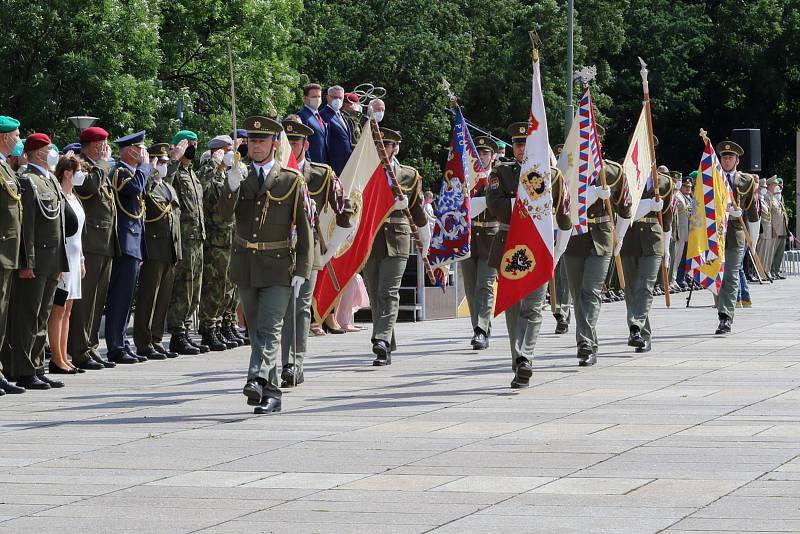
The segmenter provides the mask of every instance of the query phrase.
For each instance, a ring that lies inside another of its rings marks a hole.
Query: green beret
[[[20,125],[19,121],[11,117],[5,116],[0,116],[0,133],[6,133],[11,132],[18,129]]]
[[[181,130],[176,133],[173,138],[171,142],[172,145],[177,145],[180,141],[184,140],[193,141],[197,141],[198,137],[196,133],[190,130]]]
[[[696,179],[698,175],[698,171],[696,170],[695,170],[690,173],[689,174],[688,176],[693,179]]]

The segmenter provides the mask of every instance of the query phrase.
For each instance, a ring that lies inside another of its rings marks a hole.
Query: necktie
[[[263,187],[265,180],[265,176],[263,167],[260,167],[258,173],[259,187]]]
[[[316,118],[319,122],[323,131],[326,129],[326,125],[321,116],[319,113],[320,112],[315,112],[315,116]]]

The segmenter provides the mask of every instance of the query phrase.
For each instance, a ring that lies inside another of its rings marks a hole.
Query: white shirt
[[[298,162],[297,161],[300,172],[304,172],[304,168],[306,161],[306,159],[305,158]]]
[[[275,162],[274,158],[268,162],[263,164],[259,164],[253,161],[253,166],[257,175],[262,168],[265,179],[271,170]]]

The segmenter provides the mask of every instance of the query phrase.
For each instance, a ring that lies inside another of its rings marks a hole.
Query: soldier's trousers
[[[199,306],[199,334],[207,333],[222,325],[222,316],[229,303],[229,283],[228,279],[230,259],[230,247],[225,248],[213,246],[203,246],[203,278],[207,283],[203,286]]]
[[[570,322],[572,313],[571,307],[572,303],[567,274],[566,261],[560,259],[554,270],[554,275],[556,302],[554,314],[556,318],[560,317],[568,323]]]
[[[68,350],[75,365],[89,361],[93,356],[99,359],[99,331],[101,319],[104,312],[113,261],[113,257],[89,253],[84,253],[85,275],[81,282],[82,298],[74,301],[69,323]]]
[[[134,340],[137,350],[142,351],[162,343],[167,311],[171,300],[174,278],[174,265],[170,262],[150,260],[143,262],[139,277],[139,287],[134,315]]]
[[[373,326],[371,339],[373,343],[379,340],[386,342],[390,351],[396,350],[396,344],[394,329],[399,310],[399,290],[408,259],[408,256],[382,256],[376,253],[374,248],[362,272],[365,278],[370,302]]]
[[[264,388],[264,396],[280,399],[281,393],[276,358],[280,342],[279,338],[284,315],[292,296],[292,288],[288,286],[276,286],[257,288],[239,286],[239,293],[243,306],[251,343],[251,354],[248,372],[248,380],[259,378],[266,380],[267,384]]]
[[[769,237],[760,236],[756,245],[756,251],[767,275],[771,272],[770,258],[773,258],[773,239]]]
[[[657,255],[649,256],[622,256],[621,258],[626,285],[625,294],[625,300],[627,312],[627,323],[629,327],[634,326],[639,328],[643,338],[648,342],[651,338],[651,325],[649,319],[649,312],[652,306],[654,285],[660,270],[662,256]]]
[[[602,301],[602,288],[612,257],[608,256],[598,256],[593,254],[586,257],[565,255],[561,258],[566,260],[568,280],[573,302],[576,327],[576,340],[578,344],[587,343],[596,351],[598,347],[596,325],[600,312]]]
[[[673,252],[670,257],[671,261],[670,272],[670,282],[679,282],[683,281],[683,277],[680,271],[680,266],[685,255],[685,250],[687,243],[686,241],[673,241],[675,247]]]
[[[0,268],[0,350],[2,349],[7,331],[7,319],[10,306],[10,296],[13,279],[17,277],[17,270],[5,269]],[[0,378],[3,378],[3,368],[2,359],[0,359]]]
[[[736,301],[739,290],[739,271],[741,267],[746,245],[738,246],[726,243],[725,252],[725,268],[723,276],[722,284],[719,291],[719,295],[715,298],[717,310],[719,315],[724,315],[732,320],[734,317]]]
[[[512,370],[516,370],[517,360],[522,357],[532,362],[534,357],[534,350],[542,322],[542,310],[547,290],[547,284],[544,284],[510,307],[505,312],[505,318],[510,341]]]
[[[488,265],[488,260],[477,257],[471,257],[458,263],[463,270],[463,277],[465,288],[465,294],[470,311],[473,331],[478,328],[488,337],[491,333],[491,322],[494,299],[494,290],[493,285],[497,275],[497,271]]]
[[[765,265],[765,270],[770,268],[770,272],[775,275],[779,273],[782,267],[783,258],[786,244],[786,236],[780,236],[775,238],[773,256],[772,255],[770,266]]]
[[[167,323],[168,331],[174,335],[188,334],[191,330],[193,314],[199,309],[200,295],[202,287],[203,263],[203,246],[201,240],[184,240],[182,244],[182,260],[176,265],[172,297],[167,316]]]
[[[227,304],[222,316],[222,327],[238,327],[239,322],[237,314],[237,310],[239,302],[238,290],[235,284],[232,283],[229,278],[226,281],[226,285],[228,289],[226,292],[226,296]]]
[[[115,259],[112,269],[111,278],[109,286],[109,296],[106,304],[105,339],[109,354],[120,351],[129,345],[126,332],[130,319],[131,307],[133,303],[140,267],[140,260],[128,255],[123,255]]]
[[[44,350],[47,334],[47,322],[49,318],[58,281],[58,275],[49,276],[38,274],[32,279],[20,279],[16,273],[12,282],[9,308],[14,313],[13,328],[9,329],[2,352],[2,363],[5,374],[12,379],[28,376],[41,375],[44,371]]]
[[[311,307],[313,291],[319,271],[313,270],[310,278],[305,281],[301,287],[296,302],[296,316],[291,297],[285,311],[281,333],[281,360],[284,367],[291,363],[295,365],[298,379],[303,376],[303,365],[307,347],[307,343],[311,321]],[[296,342],[296,347],[293,347],[293,342]]]

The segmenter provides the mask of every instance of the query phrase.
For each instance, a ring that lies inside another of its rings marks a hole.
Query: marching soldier
[[[785,248],[788,231],[788,218],[782,194],[782,188],[780,184],[780,179],[776,178],[776,182],[772,187],[772,196],[771,215],[772,223],[773,249],[772,256],[766,259],[764,267],[768,270],[773,279],[784,279],[781,269]]]
[[[486,209],[486,195],[487,183],[477,189],[470,201],[472,220],[471,250],[470,257],[460,262],[463,272],[465,294],[470,311],[473,334],[471,345],[474,350],[483,350],[488,348],[491,331],[491,323],[494,301],[494,286],[497,276],[497,270],[488,264],[489,255],[493,240],[498,231],[500,223],[490,210]],[[490,136],[478,136],[473,140],[487,176],[491,173],[494,158],[500,148]]]
[[[5,116],[0,116],[0,348],[3,348],[6,333],[12,283],[19,265],[19,254],[22,235],[21,227],[23,214],[20,184],[16,174],[7,161],[8,156],[12,154],[19,139],[19,120]],[[3,374],[2,360],[0,360],[0,396],[7,393],[14,394],[23,393],[25,389],[9,383]]]
[[[731,141],[723,141],[717,145],[716,151],[719,156],[724,175],[734,196],[735,206],[731,206],[728,226],[725,242],[725,266],[722,284],[716,299],[719,321],[715,334],[725,334],[731,331],[740,284],[739,274],[747,244],[743,222],[747,222],[750,235],[756,235],[759,230],[759,212],[755,197],[756,180],[754,176],[737,171],[739,159],[745,152],[738,144]]]
[[[511,137],[514,159],[510,160],[502,159],[493,167],[486,196],[487,207],[499,221],[499,230],[493,241],[488,263],[497,270],[500,266],[519,183],[521,164],[525,155],[528,126],[528,122],[518,122],[510,125],[507,130]],[[548,285],[544,284],[504,311],[511,350],[511,361],[514,378],[511,383],[511,388],[527,388],[533,372],[531,364],[533,360],[535,347],[542,321],[542,310]],[[553,198],[553,208],[559,230],[568,232],[571,228],[568,211],[565,207],[562,184],[563,176],[557,168],[551,168],[551,187]]]
[[[759,238],[756,247],[757,255],[762,259],[762,263],[773,257],[772,218],[772,208],[773,196],[770,190],[773,184],[777,184],[777,177],[773,176],[769,180],[762,178],[759,181],[759,201],[760,225],[761,223]],[[772,278],[770,273],[766,272],[767,279],[771,280]],[[764,265],[765,270],[768,268]]]
[[[14,328],[9,331],[2,353],[2,365],[8,376],[17,380],[17,386],[26,389],[45,390],[64,387],[63,382],[49,379],[45,374],[44,363],[47,323],[53,303],[53,299],[60,274],[68,269],[66,253],[64,211],[66,202],[57,179],[48,169],[48,155],[51,149],[51,139],[44,133],[33,133],[26,138],[24,149],[28,162],[25,172],[19,177],[22,218],[22,255],[17,273],[12,282],[9,307],[14,313]]]
[[[281,411],[281,398],[276,361],[282,321],[292,297],[298,295],[302,286],[311,276],[313,257],[313,240],[310,222],[304,207],[307,191],[301,174],[293,169],[282,167],[274,158],[282,128],[280,123],[270,118],[255,116],[246,118],[243,125],[248,132],[248,154],[251,162],[245,169],[229,151],[225,163],[231,167],[217,208],[222,217],[235,216],[233,247],[230,271],[232,281],[237,284],[250,334],[251,354],[247,380],[243,393],[256,414],[267,414]],[[296,240],[291,239],[295,228]]]
[[[313,268],[309,279],[304,283],[296,300],[296,306],[290,303],[284,316],[281,337],[282,371],[281,375],[282,387],[293,387],[304,382],[303,364],[306,351],[309,329],[311,322],[311,302],[318,271],[322,269],[351,232],[350,210],[346,210],[342,185],[330,166],[309,161],[305,157],[309,146],[308,137],[314,134],[313,129],[303,124],[297,115],[289,115],[283,123],[283,128],[306,184],[317,213],[329,209],[336,214],[336,228],[323,253],[321,246],[319,222],[315,212],[311,217],[314,253],[313,258]]]
[[[117,211],[109,173],[112,165],[108,161],[111,153],[108,143],[108,132],[101,127],[90,127],[80,133],[81,146],[80,157],[84,163],[83,170],[86,175],[83,184],[74,186],[75,195],[81,200],[86,218],[84,232],[81,239],[84,257],[85,275],[81,282],[82,298],[74,301],[70,322],[68,341],[68,351],[75,366],[85,370],[99,370],[117,365],[101,356],[99,349],[99,330],[108,291],[113,261],[120,253],[117,231]]]
[[[568,280],[573,301],[576,326],[577,356],[581,367],[596,364],[598,346],[596,326],[602,304],[601,291],[613,255],[618,255],[624,234],[630,222],[630,204],[624,183],[624,172],[621,165],[610,160],[605,160],[606,186],[592,185],[587,186],[587,213],[588,232],[574,235],[570,239],[563,259],[566,261]],[[613,213],[617,215],[617,250],[614,249],[614,232],[611,218],[606,209],[605,200],[610,200]]]
[[[203,277],[205,281],[199,307],[199,332],[201,336],[201,343],[208,346],[213,351],[219,351],[240,346],[241,342],[237,339],[228,339],[221,331],[223,314],[229,302],[232,283],[229,278],[231,240],[233,221],[232,217],[223,217],[219,214],[217,206],[226,178],[226,168],[223,160],[225,154],[233,149],[233,140],[226,134],[212,139],[208,144],[211,155],[201,166],[198,172],[198,177],[203,189],[203,204],[206,226],[206,239],[203,243]]]
[[[366,282],[372,314],[373,328],[371,337],[372,351],[376,356],[373,366],[385,366],[391,364],[391,353],[397,349],[394,328],[399,310],[399,290],[411,248],[411,232],[409,223],[402,210],[409,208],[423,244],[422,250],[426,253],[431,239],[430,227],[422,203],[422,178],[415,168],[400,164],[397,158],[401,141],[401,132],[380,128],[386,153],[404,196],[403,200],[396,200],[393,209],[374,240],[370,254],[363,271]]]
[[[169,350],[179,354],[190,355],[207,352],[211,349],[203,343],[195,343],[190,337],[193,314],[198,310],[202,285],[203,265],[203,243],[206,238],[202,187],[193,169],[192,162],[196,154],[197,136],[193,131],[181,130],[172,139],[171,161],[166,181],[170,183],[176,191],[180,206],[182,260],[176,265],[172,298],[167,317],[167,325],[171,336]]]
[[[653,290],[665,256],[664,251],[668,249],[671,238],[673,184],[668,173],[657,172],[658,177],[655,185],[646,186],[621,249],[621,257],[626,284],[625,299],[629,332],[628,345],[634,347],[637,353],[649,352],[651,348],[651,329],[649,314],[653,299]],[[658,187],[660,199],[655,201],[655,187]],[[663,225],[659,223],[658,212],[660,212]]]
[[[154,164],[145,193],[145,215],[144,222],[146,258],[141,267],[134,319],[134,340],[138,355],[154,360],[178,357],[177,353],[165,349],[162,342],[167,310],[171,299],[175,266],[181,259],[180,208],[176,191],[164,179],[166,175],[166,163],[169,159],[168,143],[157,143],[147,150]]]

